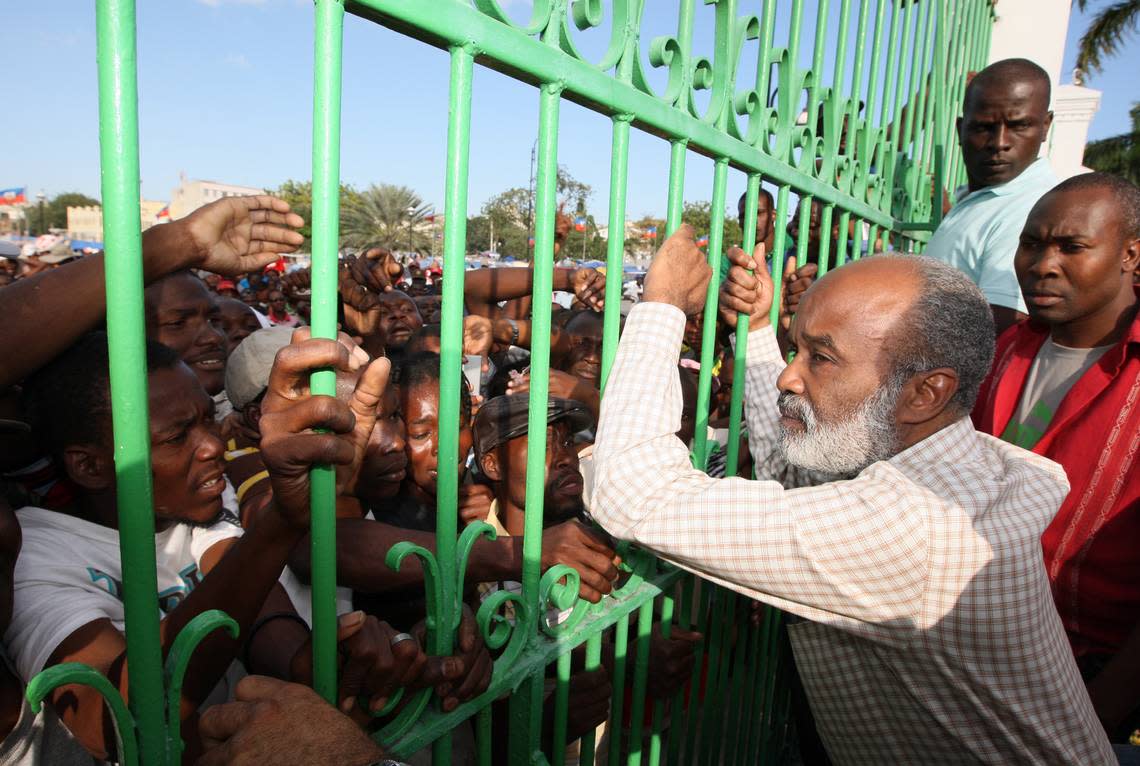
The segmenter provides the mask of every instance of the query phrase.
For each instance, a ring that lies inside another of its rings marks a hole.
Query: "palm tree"
[[[373,185],[346,200],[341,211],[340,236],[341,246],[360,248],[376,245],[395,251],[412,251],[425,254],[430,252],[432,244],[429,217],[433,209],[416,193],[408,187],[388,184]]]
[[[1115,55],[1127,32],[1134,31],[1140,18],[1140,0],[1118,0],[1103,8],[1095,15],[1079,43],[1076,65],[1078,76],[1074,78],[1080,83],[1080,74],[1100,71],[1102,66],[1102,56],[1109,57]],[[1089,0],[1075,0],[1075,4],[1080,11],[1084,11],[1089,4]]]
[[[1132,126],[1131,132],[1087,143],[1084,156],[1084,163],[1093,169],[1121,176],[1134,184],[1140,185],[1140,102],[1136,102],[1130,111]]]

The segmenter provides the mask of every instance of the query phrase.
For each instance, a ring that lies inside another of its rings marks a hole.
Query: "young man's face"
[[[411,480],[422,490],[433,497],[436,493],[436,484],[438,477],[439,403],[438,383],[422,383],[402,387],[400,397],[406,436],[406,452]],[[471,424],[465,420],[460,423],[458,456],[460,477],[464,476],[464,467],[473,442]]]
[[[379,296],[381,313],[380,326],[385,332],[388,347],[397,350],[402,350],[413,333],[423,326],[423,320],[412,298],[400,291],[385,292]]]
[[[280,316],[286,313],[286,301],[284,295],[280,291],[274,290],[269,292],[268,297],[268,302],[270,307],[276,315]]]
[[[172,368],[153,371],[148,377],[152,466],[155,515],[161,521],[180,522],[205,526],[216,520],[222,511],[222,495],[225,485],[224,476],[223,445],[216,432],[213,402],[193,372],[183,363]]]
[[[976,85],[970,92],[964,113],[958,124],[959,139],[971,190],[1002,184],[1014,179],[1036,160],[1042,143],[1047,135],[1052,118],[1043,84],[1032,80],[1023,79],[1006,82]]]
[[[583,511],[583,480],[570,426],[566,421],[557,421],[548,426],[545,471],[544,526],[549,526],[578,517]],[[499,466],[497,482],[504,488],[512,504],[519,508],[526,508],[526,467],[528,447],[528,435],[522,435],[509,441],[495,450]]]
[[[757,218],[755,243],[765,242],[770,234],[775,215],[772,205],[767,194],[760,193],[757,197]],[[747,234],[745,215],[745,198],[741,197],[738,206],[738,223],[743,234]]]
[[[218,325],[226,338],[226,354],[227,358],[243,339],[260,329],[260,323],[251,309],[240,301],[230,298],[219,298],[218,303],[219,312]]]
[[[599,386],[603,333],[603,322],[601,316],[588,312],[582,312],[568,322],[565,329],[570,338],[571,348],[562,361],[560,369],[595,387]]]
[[[220,318],[219,308],[213,296],[202,282],[191,274],[179,274],[150,285],[145,291],[147,314],[147,337],[174,349],[194,373],[209,394],[214,395],[223,390],[226,352],[225,338],[217,325]]]
[[[375,424],[366,447],[356,491],[358,497],[375,508],[385,500],[398,494],[401,482],[406,478],[408,463],[404,423],[399,411],[399,400],[394,386],[389,386],[382,396]]]
[[[1124,235],[1120,211],[1111,192],[1104,188],[1046,194],[1031,211],[1021,235],[1014,265],[1031,318],[1052,325],[1062,325],[1092,319],[1105,312],[1118,316],[1121,303],[1129,303],[1136,264],[1135,246],[1130,257],[1127,250],[1136,241]]]

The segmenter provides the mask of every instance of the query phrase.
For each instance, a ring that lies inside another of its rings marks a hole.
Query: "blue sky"
[[[181,171],[192,177],[270,188],[287,179],[308,179],[311,165],[312,3],[308,0],[151,0],[138,3],[141,159],[144,197],[168,200]],[[15,75],[8,80],[9,136],[0,169],[0,188],[27,185],[29,194],[76,190],[99,197],[94,3],[89,0],[14,3],[5,10],[0,42]],[[346,17],[342,141],[342,180],[358,186],[382,181],[410,185],[427,201],[442,207],[448,63],[445,53],[353,17]],[[528,182],[530,152],[537,126],[537,99],[534,89],[477,66],[475,79],[469,200],[472,213],[492,194]],[[594,185],[590,211],[604,221],[609,171],[610,120],[564,101],[558,159],[578,179]],[[633,131],[627,214],[661,214],[665,205],[669,147],[659,139]],[[1140,97],[1134,54],[1114,57],[1087,85],[1104,91],[1102,106],[1090,130],[1092,139],[1126,131],[1130,105]],[[695,200],[711,198],[712,162],[690,153],[685,198]],[[666,14],[648,14],[642,40],[672,31],[674,2],[650,0],[649,7],[670,6]],[[708,55],[711,45],[711,8],[698,4],[695,49]],[[1064,68],[1071,71],[1076,41],[1087,24],[1087,14],[1073,14]],[[728,189],[730,201],[743,190],[743,176],[732,172]],[[521,19],[529,7],[527,0],[503,2]],[[589,52],[600,50],[600,34],[580,38]],[[810,39],[801,45],[809,56]]]

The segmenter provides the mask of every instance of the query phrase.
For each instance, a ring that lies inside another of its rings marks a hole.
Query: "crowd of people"
[[[623,582],[617,541],[630,540],[705,578],[785,611],[796,670],[793,717],[803,763],[1140,763],[1129,741],[1140,722],[1140,570],[1133,556],[1140,529],[1140,323],[1135,278],[1140,259],[1140,188],[1097,172],[1056,183],[1039,151],[1050,124],[1048,75],[1026,60],[1003,60],[978,73],[968,85],[958,130],[969,182],[921,257],[891,253],[889,237],[817,281],[823,233],[816,205],[787,231],[806,259],[786,258],[778,295],[769,270],[777,210],[768,191],[759,197],[754,252],[727,250],[710,356],[702,313],[711,273],[688,225],[664,242],[627,317],[604,399],[600,394],[605,275],[589,268],[555,268],[550,339],[532,336],[532,269],[466,271],[459,413],[441,399],[441,273],[429,273],[377,246],[340,260],[338,340],[310,336],[310,271],[281,268],[280,256],[300,246],[303,220],[273,196],[225,198],[142,235],[151,480],[162,650],[200,613],[224,610],[240,631],[210,633],[191,658],[179,700],[186,763],[373,764],[387,757],[370,737],[397,690],[432,689],[446,712],[487,692],[497,651],[485,645],[474,615],[488,598],[513,622],[523,569],[531,344],[550,344],[541,570],[566,564],[580,573],[579,596],[597,603]],[[37,715],[24,700],[24,686],[44,668],[75,661],[93,667],[126,697],[128,683],[116,471],[125,469],[113,446],[103,256],[91,256],[22,274],[0,290],[6,358],[0,369],[0,615],[6,662],[0,669],[0,765],[116,760],[116,731],[99,691],[74,684],[55,690]],[[425,570],[414,556],[394,571],[384,554],[402,540],[435,552],[440,430],[458,427],[458,520],[495,529],[471,548],[454,653],[442,658],[427,651]],[[308,469],[335,464],[339,681],[335,708],[312,692]],[[581,647],[572,654],[567,740],[595,731],[628,749],[628,731],[609,719],[617,639],[610,629],[594,670]],[[656,622],[650,643],[648,695],[667,704],[692,678],[702,634]],[[748,316],[744,435],[733,471],[726,470],[737,316]],[[542,746],[550,763],[574,753],[555,753],[553,676],[544,686]],[[508,693],[494,700],[494,762],[508,763]],[[710,458],[698,471],[689,458],[697,422],[707,422]],[[708,413],[697,413],[702,355],[715,360]],[[456,764],[473,755],[473,728],[465,722],[451,732]],[[312,395],[309,373],[334,368],[336,396]],[[569,614],[551,606],[538,618],[554,626]],[[555,250],[570,227],[559,219]]]

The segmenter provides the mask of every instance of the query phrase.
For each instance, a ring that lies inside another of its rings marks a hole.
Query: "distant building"
[[[25,210],[24,206],[7,205],[0,207],[0,235],[7,234],[22,234],[25,228]]]
[[[173,190],[170,205],[170,215],[173,220],[184,217],[200,207],[225,197],[263,194],[265,189],[216,182],[205,180],[190,180],[182,173],[179,186]]]
[[[67,237],[72,240],[88,242],[103,242],[103,214],[101,206],[68,206],[67,211]],[[143,231],[158,223],[169,220],[166,201],[140,200],[141,227]]]

